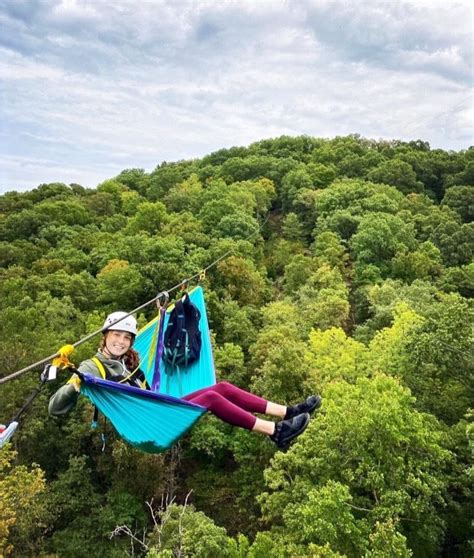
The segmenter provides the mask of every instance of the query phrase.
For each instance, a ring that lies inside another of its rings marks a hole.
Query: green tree
[[[328,543],[323,546],[311,543],[302,545],[289,541],[287,537],[283,534],[271,532],[259,531],[254,542],[249,550],[248,558],[264,558],[268,556],[275,558],[292,558],[296,556],[300,558],[343,558],[343,554],[333,551]]]
[[[227,293],[234,299],[244,305],[250,304],[257,305],[261,304],[265,299],[267,295],[267,287],[265,279],[256,268],[254,263],[250,260],[231,255],[217,264],[217,268],[218,272],[221,277]]]
[[[88,464],[85,456],[72,457],[69,461],[69,468],[63,472],[50,484],[48,498],[55,514],[53,521],[53,534],[49,544],[50,550],[64,556],[73,556],[84,557],[101,554],[108,556],[121,556],[129,543],[125,540],[110,540],[110,534],[117,526],[131,524],[143,527],[145,522],[144,514],[140,504],[130,494],[110,491],[105,499],[100,493],[92,481],[92,471]]]
[[[440,249],[445,265],[452,266],[457,266],[472,263],[474,252],[474,223],[460,225],[453,221],[445,221],[435,228],[430,236],[430,240]]]
[[[302,286],[306,284],[312,274],[316,272],[319,264],[318,260],[302,254],[298,254],[292,257],[284,269],[283,284],[285,291],[288,295],[291,295],[299,290]]]
[[[318,217],[324,218],[329,216],[337,210],[348,210],[352,216],[362,216],[367,210],[372,211],[388,213],[396,213],[402,202],[404,197],[401,193],[388,186],[381,184],[373,184],[360,180],[340,180],[335,182],[329,187],[324,190],[319,192],[316,201],[316,208]]]
[[[127,169],[121,172],[114,180],[115,181],[125,185],[132,190],[137,192],[143,196],[146,192],[150,183],[150,176],[145,173],[144,169],[137,168],[133,169]]]
[[[337,267],[341,272],[345,272],[345,269],[348,264],[349,256],[343,243],[340,237],[335,233],[327,231],[320,234],[316,237],[312,247],[313,253],[317,258],[324,261],[332,267]]]
[[[426,310],[424,323],[407,338],[407,351],[412,365],[404,370],[404,380],[417,397],[420,407],[427,410],[450,424],[458,421],[464,416],[474,396],[474,372],[470,355],[472,341],[470,328],[473,320],[473,311],[471,305],[459,295],[454,293],[439,296],[439,302],[433,304]]]
[[[217,346],[213,352],[216,369],[219,373],[219,378],[224,378],[228,381],[243,388],[248,387],[248,379],[244,361],[244,354],[241,346],[234,343],[226,342],[221,346]]]
[[[416,245],[415,232],[412,224],[403,222],[403,220],[396,216],[380,213],[376,213],[367,215],[361,219],[357,231],[351,239],[351,248],[357,261],[362,264],[375,264],[385,272],[388,272],[390,260],[400,251],[413,249]]]
[[[98,191],[86,197],[83,202],[88,211],[91,212],[97,216],[98,220],[103,220],[105,217],[114,215],[117,211],[120,202],[114,194],[107,191]]]
[[[383,375],[377,375],[373,379],[359,378],[354,385],[336,382],[326,388],[324,410],[287,453],[277,453],[265,474],[267,489],[260,498],[265,519],[273,524],[273,530],[285,533],[287,540],[306,545],[311,544],[323,545],[330,539],[332,550],[351,556],[361,556],[380,547],[380,524],[392,522],[393,527],[390,544],[400,547],[401,556],[409,556],[403,540],[415,555],[436,555],[444,532],[439,506],[446,502],[448,480],[445,471],[452,458],[450,452],[444,447],[442,430],[434,417],[420,413],[414,409],[414,401],[409,392],[395,380]]]
[[[447,190],[441,204],[445,205],[456,211],[460,216],[464,222],[468,223],[474,220],[474,186],[453,186]]]
[[[99,298],[105,303],[120,307],[126,310],[134,307],[141,298],[141,294],[144,289],[143,279],[140,273],[136,267],[123,260],[112,260],[97,274],[97,283]]]
[[[303,383],[308,375],[308,365],[305,359],[305,344],[297,339],[295,335],[291,335],[291,330],[283,326],[268,328],[258,337],[252,352],[257,353],[260,359],[265,355],[262,364],[253,370],[252,385],[252,391],[261,395],[268,400],[291,403],[297,402],[302,399],[304,394]]]
[[[311,177],[313,182],[313,186],[317,188],[324,188],[330,185],[331,182],[336,178],[337,172],[335,165],[326,165],[312,162],[305,166],[307,171]]]
[[[151,200],[155,201],[163,199],[172,188],[187,178],[193,170],[185,167],[190,166],[183,163],[168,163],[164,162],[156,168],[149,176],[146,187],[146,197]]]
[[[138,208],[145,200],[139,193],[133,190],[126,190],[121,192],[120,197],[120,206],[124,215],[129,216],[135,215]]]
[[[69,225],[77,225],[81,226],[86,225],[91,222],[91,217],[89,212],[83,204],[78,201],[66,201],[60,200],[58,201],[45,201],[37,205],[34,210],[37,214],[41,215],[46,222]]]
[[[219,527],[203,513],[195,510],[192,505],[182,506],[172,504],[164,511],[159,513],[160,522],[155,529],[150,541],[150,548],[147,554],[150,558],[170,558],[175,555],[188,556],[199,558],[206,558],[210,556],[222,556],[222,558],[238,558],[244,555],[244,551],[249,546],[244,536],[237,541],[227,536],[225,529]]]
[[[168,192],[165,198],[165,203],[169,210],[177,212],[188,211],[196,214],[199,210],[201,205],[201,196],[203,191],[203,187],[196,174],[193,174],[186,180],[173,186]]]
[[[242,211],[237,211],[231,215],[225,215],[214,229],[216,234],[221,237],[228,237],[238,239],[245,239],[257,233],[259,228],[258,224],[252,216]]]
[[[138,206],[135,214],[130,218],[125,232],[128,234],[135,234],[141,231],[144,231],[153,234],[159,230],[168,219],[165,205],[160,202],[144,202]]]
[[[36,209],[25,209],[17,213],[13,213],[9,215],[0,223],[1,227],[0,230],[1,240],[11,241],[16,240],[23,239],[27,240],[36,236],[41,227],[48,223],[48,217],[43,213],[36,212]]]
[[[301,310],[301,326],[307,334],[311,328],[327,329],[334,326],[339,327],[343,327],[347,326],[349,317],[350,306],[348,297],[349,295],[348,289],[340,272],[337,268],[331,268],[326,264],[322,264],[297,291],[297,296]]]
[[[474,185],[474,160],[472,157],[472,146],[466,153],[463,161],[462,162],[462,170],[459,172],[451,176],[446,179],[446,186],[450,187],[455,184],[464,185]]]
[[[240,211],[240,208],[232,201],[228,197],[221,199],[214,199],[207,202],[202,206],[198,216],[204,226],[206,232],[212,232],[218,223],[226,216],[231,216]]]
[[[299,191],[306,189],[314,189],[313,179],[307,170],[303,167],[290,171],[284,178],[282,182],[282,191],[283,207],[287,210],[293,207],[296,198]]]
[[[411,252],[403,251],[396,254],[392,260],[391,266],[392,268],[392,276],[396,278],[400,278],[408,282],[412,282],[417,279],[435,279],[440,275],[442,271],[441,254],[438,248],[429,241],[421,244],[417,250]]]
[[[369,359],[367,347],[347,336],[342,329],[333,327],[324,331],[318,330],[312,330],[309,336],[309,341],[305,356],[306,361],[310,370],[305,383],[308,391],[318,393],[324,390],[327,385],[336,380],[343,380],[353,383],[360,377],[369,376]]]
[[[282,228],[284,238],[290,241],[301,241],[303,238],[303,227],[299,221],[298,217],[295,213],[289,212],[284,219]]]
[[[219,303],[221,316],[216,316],[216,312],[212,311],[212,328],[216,331],[220,341],[224,342],[234,343],[246,351],[255,338],[257,324],[255,318],[255,311],[250,307],[233,300],[226,300]]]
[[[27,267],[30,267],[33,262],[44,254],[45,250],[34,242],[30,242],[26,240],[17,240],[10,242],[0,241],[0,268],[6,268],[13,265],[19,265]]]
[[[40,498],[46,487],[44,472],[35,464],[30,469],[24,465],[14,465],[16,454],[7,444],[0,453],[0,554],[5,557],[13,553],[19,555],[28,553],[35,554],[38,550],[38,544],[42,531],[45,527],[46,509]]]
[[[457,267],[450,267],[442,270],[438,283],[440,289],[446,292],[451,292],[456,291],[464,297],[467,298],[472,298],[474,295],[474,263],[469,264],[469,265]]]
[[[396,159],[391,159],[382,162],[375,168],[368,173],[368,177],[372,182],[385,183],[395,187],[404,194],[415,192],[420,194],[423,190],[423,184],[417,180],[416,174],[409,163]]]
[[[167,236],[168,234],[172,234],[183,239],[186,245],[190,247],[194,246],[197,247],[208,248],[210,243],[210,237],[204,232],[204,228],[202,222],[198,220],[195,216],[188,212],[183,212],[179,214],[170,214],[168,222],[164,225],[162,230],[163,236]],[[196,250],[190,248],[190,259],[196,254]]]
[[[355,153],[350,153],[339,162],[338,167],[340,174],[350,178],[364,177],[368,175],[369,171],[382,162],[384,158],[381,154],[374,151],[369,151],[362,155]]]
[[[267,178],[260,178],[259,180],[247,181],[243,183],[238,183],[246,190],[252,193],[255,199],[256,205],[256,212],[261,215],[267,212],[270,208],[272,203],[276,197],[276,190],[273,181]]]
[[[25,198],[32,200],[34,204],[36,204],[47,199],[52,200],[63,200],[72,196],[73,192],[70,186],[63,183],[45,183],[40,185],[36,188],[24,194]]]

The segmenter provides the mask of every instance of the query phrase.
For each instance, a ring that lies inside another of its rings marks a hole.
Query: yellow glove
[[[74,350],[74,346],[69,344],[70,345],[65,345],[58,350],[58,357],[52,360],[52,364],[59,367],[66,367],[71,364],[68,357],[71,355]]]
[[[73,385],[74,389],[78,392],[80,392],[81,383],[81,379],[76,375],[73,375],[68,381],[67,383]]]

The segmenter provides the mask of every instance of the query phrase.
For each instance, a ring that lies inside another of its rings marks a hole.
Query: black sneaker
[[[313,395],[308,397],[305,401],[299,404],[292,406],[288,406],[286,414],[284,420],[289,419],[294,417],[302,413],[311,413],[320,407],[322,402],[322,398],[318,395]]]
[[[271,440],[275,442],[280,449],[286,449],[292,440],[304,432],[309,423],[310,419],[309,413],[302,413],[290,419],[280,421],[275,424],[275,430],[274,434],[270,436]]]

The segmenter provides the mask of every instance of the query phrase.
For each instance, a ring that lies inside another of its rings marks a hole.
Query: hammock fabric
[[[204,407],[183,400],[179,398],[196,390],[216,384],[210,336],[202,288],[198,286],[189,293],[190,299],[199,309],[201,313],[200,327],[202,338],[202,347],[199,359],[186,369],[174,374],[168,374],[164,361],[156,359],[159,352],[159,335],[160,317],[155,318],[140,331],[133,346],[140,356],[141,366],[149,384],[155,383],[158,387],[157,393],[102,379],[89,375],[85,375],[81,390],[109,420],[122,438],[132,445],[148,453],[158,453],[166,450],[185,434],[206,411]],[[162,329],[166,328],[172,306],[166,312]]]

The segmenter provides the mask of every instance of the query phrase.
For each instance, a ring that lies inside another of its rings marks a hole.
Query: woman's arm
[[[77,374],[73,374],[68,382],[57,390],[49,400],[48,411],[50,415],[59,416],[66,414],[75,406],[80,392],[80,379]],[[79,372],[86,373],[101,377],[100,373],[96,365],[90,360],[86,360],[80,364],[79,369],[78,367]]]

